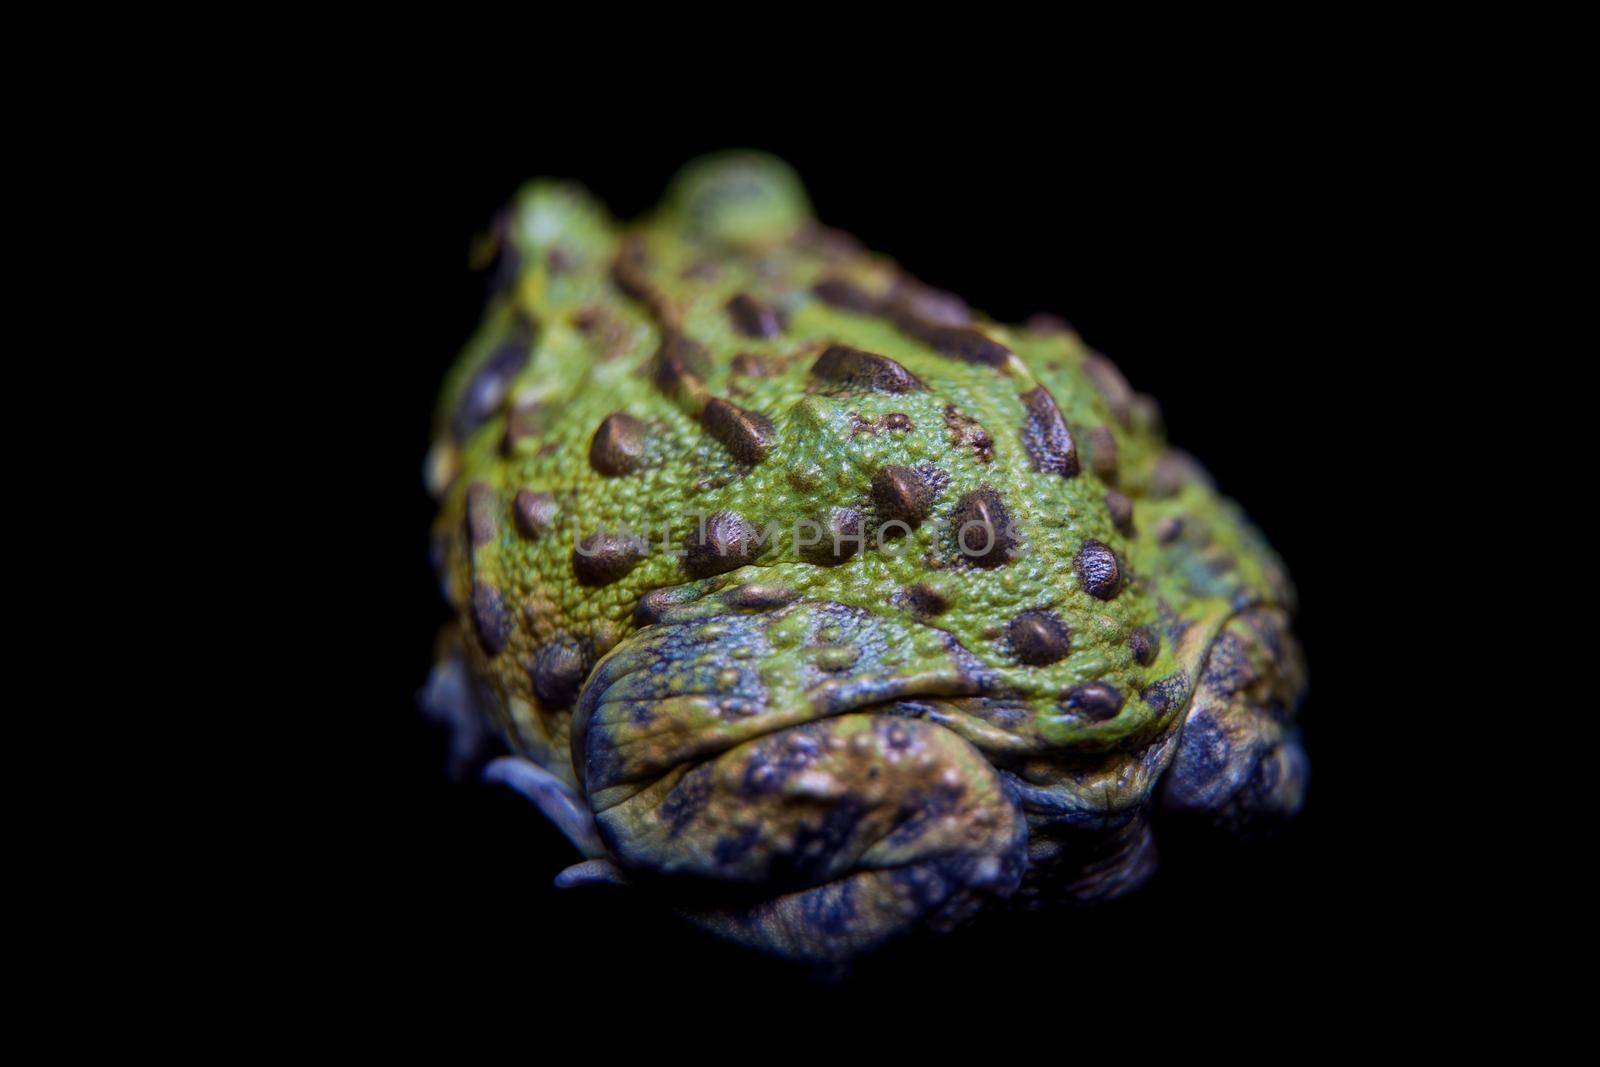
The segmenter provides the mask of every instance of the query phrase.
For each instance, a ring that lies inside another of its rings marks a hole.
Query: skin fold
[[[1157,406],[1058,320],[1000,326],[815,221],[794,174],[769,157],[733,153],[690,164],[651,217],[623,227],[576,186],[537,181],[520,192],[480,251],[495,283],[482,323],[445,383],[424,475],[438,502],[434,558],[459,622],[444,634],[424,704],[476,738],[485,719],[514,754],[489,772],[545,809],[585,857],[560,883],[626,882],[724,936],[796,959],[842,960],[919,925],[944,928],[998,902],[1036,906],[1107,899],[1137,886],[1156,864],[1148,813],[1157,804],[1189,821],[1250,835],[1300,807],[1308,768],[1291,723],[1305,680],[1290,622],[1294,592],[1278,558],[1191,456],[1166,445]]]

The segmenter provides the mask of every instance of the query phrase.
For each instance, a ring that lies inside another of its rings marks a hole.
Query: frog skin
[[[743,152],[701,160],[681,171],[655,214],[622,227],[579,187],[541,180],[523,188],[486,245],[495,279],[483,321],[444,386],[424,476],[438,503],[434,559],[459,621],[445,631],[423,702],[473,735],[484,718],[510,749],[485,772],[532,798],[583,854],[557,884],[626,883],[732,940],[794,959],[837,962],[917,927],[945,929],[989,906],[1058,906],[1113,898],[1137,886],[1155,867],[1150,822],[1256,834],[1301,806],[1308,769],[1292,720],[1304,688],[1290,583],[1278,558],[1191,456],[1166,446],[1158,408],[1060,320],[1037,318],[1021,329],[992,322],[813,219],[797,178],[779,161]]]

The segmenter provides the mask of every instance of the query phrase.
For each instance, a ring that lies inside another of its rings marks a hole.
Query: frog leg
[[[532,761],[521,757],[499,757],[486,766],[483,775],[484,781],[506,786],[534,804],[541,812],[587,858],[562,870],[553,881],[558,889],[605,884],[625,884],[626,878],[606,856],[592,816],[585,802],[564,780]]]
[[[500,757],[485,767],[484,776],[486,781],[507,786],[533,803],[568,839],[582,854],[591,859],[604,856],[605,850],[599,839],[593,818],[585,802],[566,782],[532,761],[519,757]],[[580,884],[578,875],[570,875],[567,884]]]
[[[1274,607],[1253,608],[1230,619],[1211,647],[1183,724],[1177,751],[1161,787],[1158,800],[1163,811],[1201,819],[1244,837],[1272,828],[1301,808],[1310,768],[1293,720],[1305,687],[1304,664],[1284,611]]]
[[[436,642],[436,660],[423,687],[417,694],[418,704],[427,718],[444,726],[448,734],[447,773],[457,782],[504,748],[490,712],[494,701],[466,664],[461,651],[459,626],[451,622],[442,629]]]
[[[1015,795],[974,745],[943,727],[899,713],[900,696],[973,686],[968,666],[893,639],[892,624],[837,605],[797,604],[763,616],[737,615],[647,627],[601,662],[580,699],[573,742],[587,797],[607,852],[633,883],[648,883],[693,921],[732,940],[794,959],[835,962],[921,924],[949,926],[991,897],[1007,897],[1019,883],[1025,862],[1026,824]],[[861,653],[853,675],[813,668],[819,631],[830,637],[823,663],[838,664],[845,645]]]

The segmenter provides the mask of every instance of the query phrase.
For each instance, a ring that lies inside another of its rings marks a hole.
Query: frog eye
[[[679,216],[692,234],[703,239],[738,245],[760,244],[788,239],[811,215],[810,203],[796,174],[779,160],[757,152],[733,152],[704,158],[688,165],[674,178],[668,193],[669,211]]]

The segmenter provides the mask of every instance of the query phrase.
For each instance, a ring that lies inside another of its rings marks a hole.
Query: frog
[[[1303,806],[1310,769],[1296,719],[1306,690],[1304,658],[1291,625],[1297,597],[1281,558],[1193,456],[1167,443],[1160,407],[1061,319],[1045,314],[1017,327],[996,322],[816,218],[797,174],[775,157],[739,150],[688,163],[650,214],[624,224],[575,183],[540,179],[521,188],[476,249],[490,288],[481,322],[442,386],[423,477],[439,508],[430,536],[442,592],[452,609],[422,703],[457,728],[464,759],[488,737],[501,747],[482,774],[529,798],[576,850],[557,886],[623,885],[727,940],[787,959],[837,965],[914,932],[948,932],[991,910],[1081,907],[1130,894],[1157,868],[1155,829],[1252,837],[1274,832]]]

